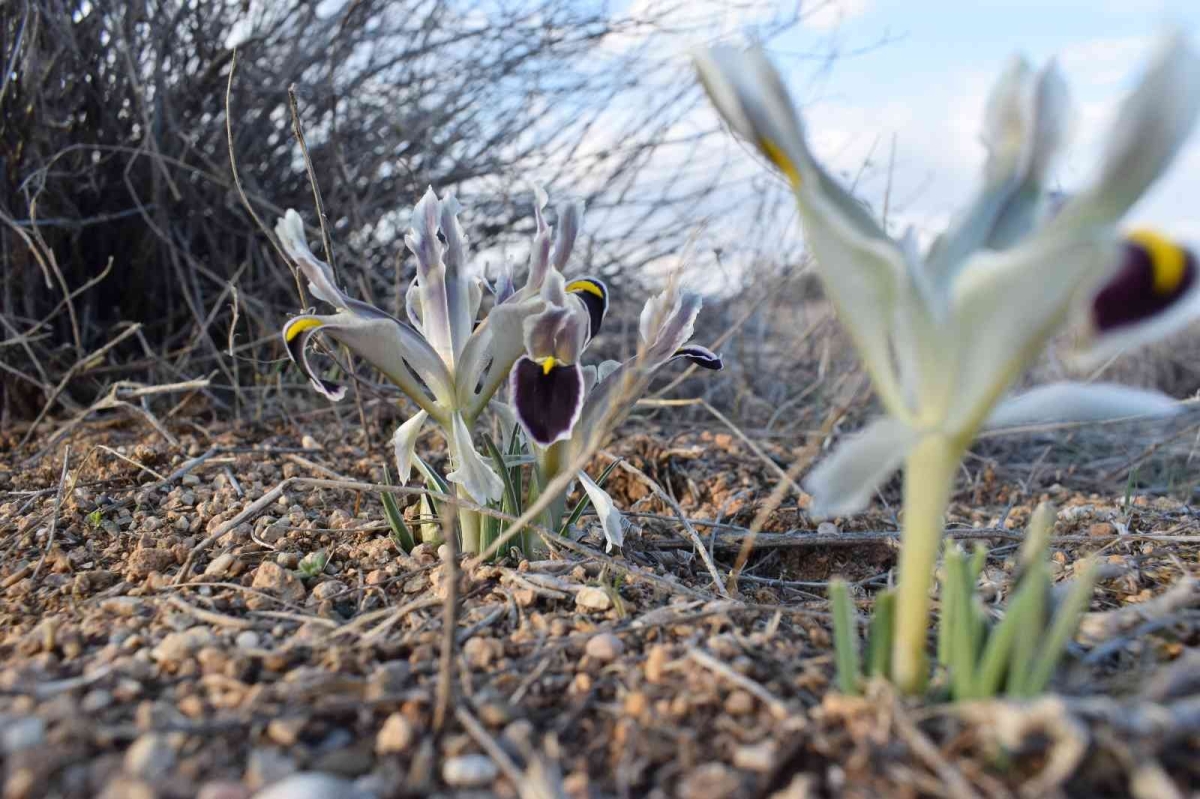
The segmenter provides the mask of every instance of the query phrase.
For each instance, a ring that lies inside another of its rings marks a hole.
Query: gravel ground
[[[623,552],[607,556],[587,516],[581,537],[538,555],[460,568],[450,716],[436,725],[447,589],[451,580],[436,548],[424,543],[407,556],[392,545],[376,491],[331,486],[334,481],[380,483],[387,446],[333,424],[310,426],[308,435],[251,427],[176,430],[177,445],[139,426],[85,425],[36,463],[10,450],[0,469],[0,747],[4,797],[202,797],[206,799],[441,796],[559,797],[894,796],[1184,796],[1200,782],[1200,657],[1197,520],[1188,507],[1170,499],[1122,496],[1123,484],[1091,495],[1057,485],[1021,486],[976,463],[948,522],[991,548],[984,586],[998,600],[1010,584],[1016,536],[1039,499],[1060,504],[1053,569],[1065,579],[1083,554],[1102,553],[1106,566],[1071,665],[1050,695],[1035,703],[957,706],[900,702],[879,685],[860,700],[835,694],[823,582],[836,573],[854,581],[864,610],[894,564],[896,519],[882,503],[871,515],[820,528],[803,514],[806,497],[792,495],[771,517],[734,594],[722,597],[663,492],[677,502],[725,577],[751,521],[795,452],[759,441],[766,462],[729,433],[692,430],[674,435],[635,426],[609,450],[638,471],[617,470],[609,487],[634,524]]]

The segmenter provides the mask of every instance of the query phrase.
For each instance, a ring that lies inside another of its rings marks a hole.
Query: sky
[[[1159,33],[1171,23],[1184,27],[1200,47],[1200,1],[1180,0],[980,0],[968,3],[939,0],[831,0],[809,12],[800,26],[772,43],[771,51],[786,73],[794,95],[801,104],[813,149],[835,171],[857,172],[865,157],[886,166],[894,138],[895,151],[890,203],[899,224],[913,224],[925,239],[942,228],[972,190],[984,153],[977,139],[985,99],[992,82],[1015,52],[1023,54],[1036,66],[1055,56],[1069,84],[1075,104],[1074,134],[1055,175],[1065,190],[1083,184],[1098,163],[1103,142],[1118,102],[1134,82]],[[1194,135],[1169,175],[1157,184],[1128,217],[1129,226],[1149,225],[1194,244],[1200,244],[1200,135]],[[858,186],[862,196],[878,208],[888,181],[882,167]],[[800,54],[832,51],[844,54],[825,69]]]
[[[889,231],[898,236],[911,226],[925,245],[941,232],[974,191],[985,155],[979,136],[984,105],[993,82],[1014,55],[1021,54],[1037,68],[1054,57],[1069,84],[1073,103],[1072,133],[1053,173],[1054,187],[1068,192],[1085,185],[1097,167],[1117,105],[1136,81],[1158,37],[1170,25],[1182,27],[1200,48],[1200,3],[1195,0],[977,0],[967,3],[945,0],[801,0],[802,22],[768,42],[768,53],[783,74],[801,111],[811,148],[830,171],[854,183],[854,192],[879,214],[887,197]],[[691,47],[720,40],[744,41],[794,9],[796,4],[755,0],[628,0],[615,11],[655,18],[665,12],[678,35],[654,45],[683,64]],[[1125,228],[1150,227],[1200,248],[1200,135],[1194,135],[1168,175],[1152,188],[1126,219]],[[767,170],[747,151],[723,162],[732,186],[751,187]],[[729,216],[704,217],[712,245],[737,238],[743,223]],[[762,240],[789,251],[800,230],[793,214]],[[706,102],[679,127],[694,131],[718,124],[715,112]],[[670,170],[679,156],[667,152],[656,156]],[[728,154],[729,138],[709,145]],[[736,270],[730,277],[734,285],[743,282]]]

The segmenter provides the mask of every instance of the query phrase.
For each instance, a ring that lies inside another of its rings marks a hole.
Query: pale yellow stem
[[[465,554],[476,554],[480,551],[481,515],[475,511],[461,506],[458,511],[459,524],[461,536],[461,551]],[[456,484],[456,495],[465,501],[474,502],[474,500],[461,484]]]
[[[899,579],[896,600],[896,623],[893,648],[892,680],[901,691],[911,694],[922,692],[928,676],[926,647],[929,624],[929,594],[942,535],[944,514],[948,504],[953,482],[964,448],[955,439],[942,435],[930,435],[922,440],[908,456],[905,463],[902,544],[899,559]]]

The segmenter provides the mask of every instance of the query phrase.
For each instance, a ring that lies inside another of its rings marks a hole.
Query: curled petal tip
[[[589,322],[588,339],[593,338],[598,334],[609,307],[609,299],[607,285],[599,278],[585,277],[570,281],[565,287],[566,294],[573,295],[581,301],[588,314]]]
[[[702,346],[689,344],[678,349],[671,358],[683,358],[695,365],[708,370],[719,371],[723,369],[723,361],[720,355]]]

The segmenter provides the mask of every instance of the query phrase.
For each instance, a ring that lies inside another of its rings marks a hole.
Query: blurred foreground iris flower
[[[803,127],[781,79],[761,51],[714,48],[695,55],[701,81],[724,120],[787,178],[795,194],[807,243],[826,291],[860,354],[887,414],[838,448],[806,481],[816,515],[839,515],[862,511],[877,488],[903,465],[905,471],[903,528],[893,656],[893,680],[906,692],[924,684],[929,595],[945,511],[962,454],[983,427],[1173,412],[1179,405],[1166,395],[1109,384],[1056,383],[1008,398],[1004,395],[1058,330],[1078,320],[1087,340],[1077,357],[1090,362],[1182,328],[1200,309],[1195,257],[1165,237],[1148,231],[1122,236],[1116,228],[1124,214],[1172,163],[1192,128],[1200,103],[1200,60],[1181,34],[1165,36],[1136,88],[1122,105],[1094,180],[1075,195],[1061,200],[1048,191],[1050,170],[1065,140],[1070,106],[1067,87],[1053,62],[1036,72],[1022,58],[1013,59],[991,92],[981,130],[987,156],[978,193],[926,253],[920,252],[911,231],[897,241],[817,161],[806,143]]]

